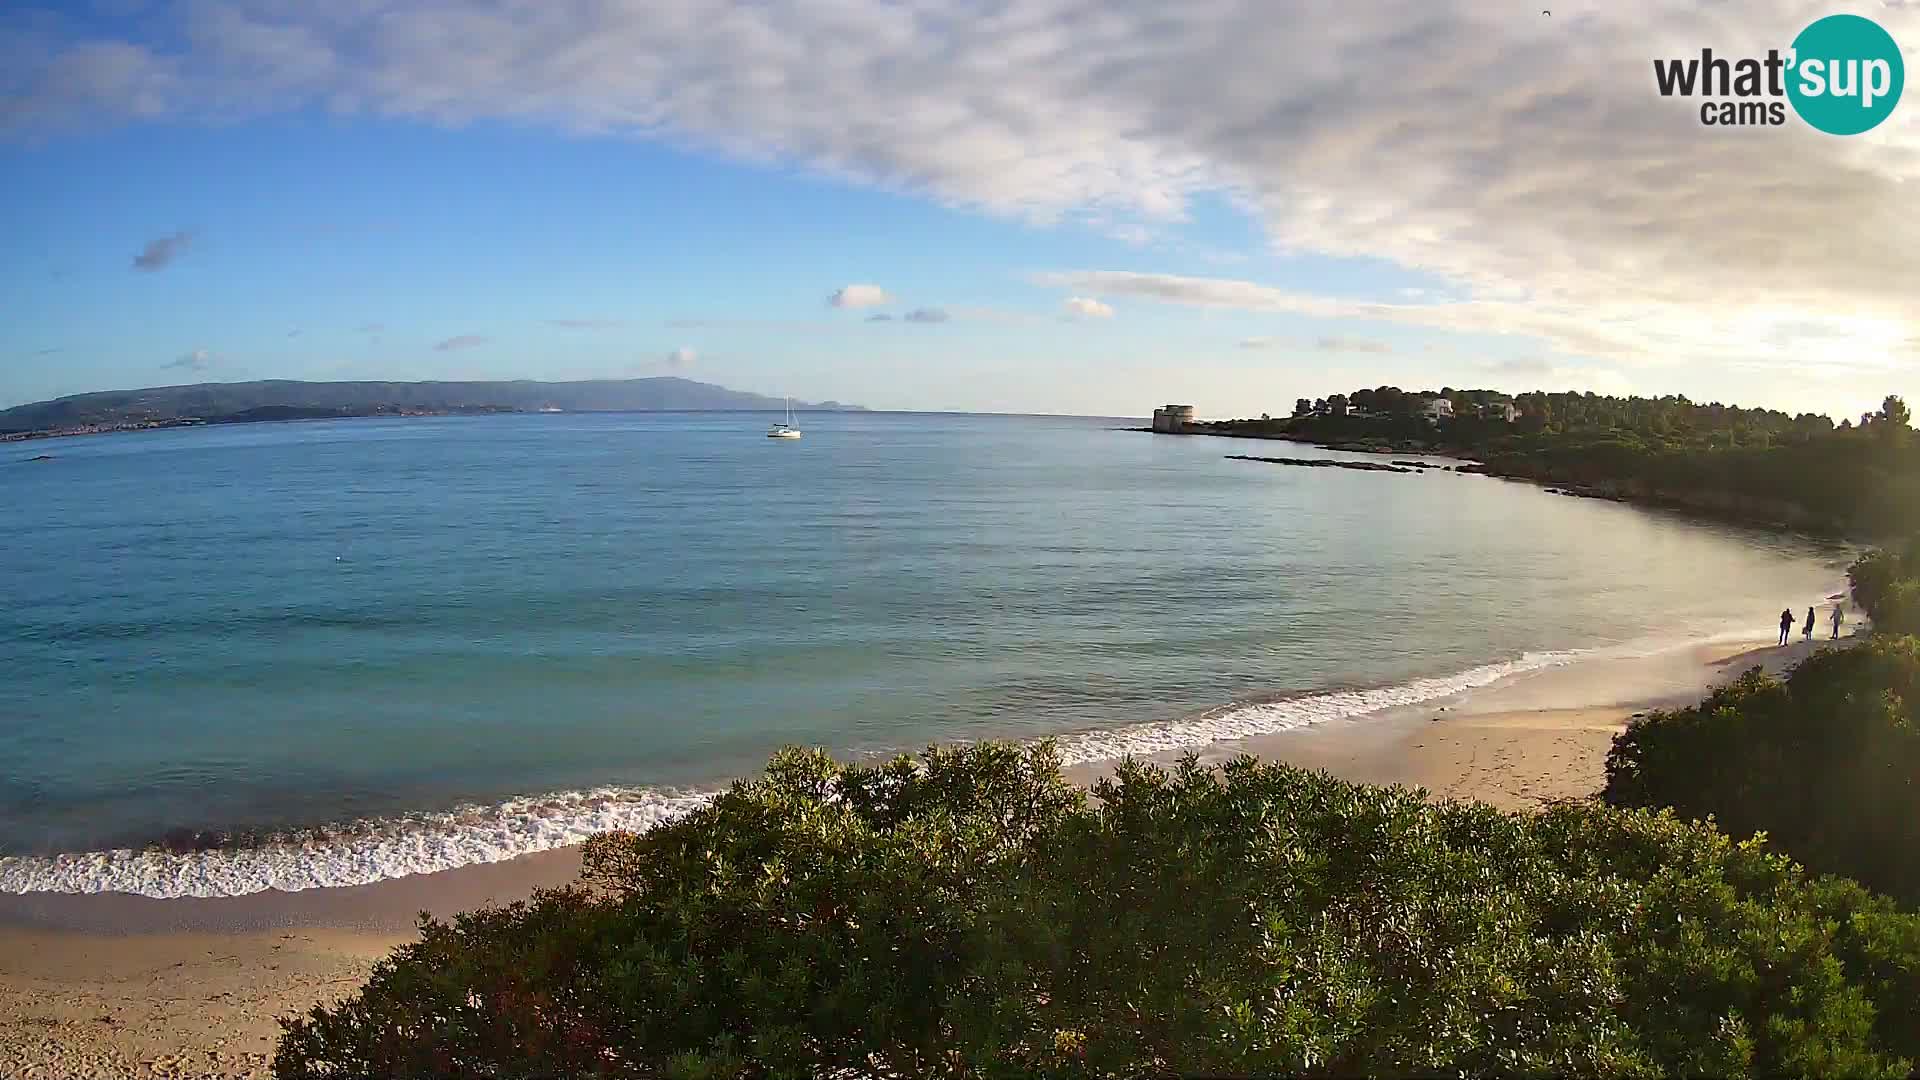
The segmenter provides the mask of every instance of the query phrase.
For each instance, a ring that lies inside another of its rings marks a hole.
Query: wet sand
[[[279,1018],[351,993],[389,949],[409,939],[419,911],[443,916],[490,902],[505,903],[572,879],[579,865],[575,848],[355,887],[213,899],[158,900],[124,894],[0,896],[0,1077],[151,1077],[266,1076]],[[1531,673],[1440,701],[1264,737],[1215,744],[1199,756],[1212,763],[1244,752],[1331,772],[1353,781],[1425,787],[1436,798],[1474,799],[1514,810],[1591,796],[1604,784],[1604,760],[1612,738],[1636,712],[1695,703],[1708,689],[1755,665],[1781,671],[1826,642],[1779,647],[1761,641],[1704,643],[1651,656],[1592,660]],[[1092,782],[1107,767],[1087,766],[1068,771],[1075,782]]]
[[[1695,704],[1714,687],[1755,666],[1778,673],[1831,641],[1796,641],[1785,647],[1754,641],[1712,641],[1648,656],[1594,659],[1530,673],[1453,697],[1330,724],[1215,745],[1197,755],[1203,763],[1216,763],[1240,754],[1280,760],[1357,782],[1426,788],[1435,798],[1474,799],[1507,809],[1527,809],[1556,800],[1590,798],[1605,785],[1605,758],[1613,738],[1638,713]],[[1075,770],[1076,780],[1089,781],[1093,775]]]

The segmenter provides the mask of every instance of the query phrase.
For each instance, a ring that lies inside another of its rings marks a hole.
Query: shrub
[[[1671,807],[1683,817],[1711,818],[1737,838],[1761,834],[1814,871],[1849,876],[1912,905],[1920,904],[1920,730],[1914,723],[1920,704],[1920,639],[1878,636],[1857,648],[1820,650],[1781,680],[1753,669],[1697,706],[1637,719],[1616,739],[1608,759],[1604,800],[1621,807]]]
[[[1887,587],[1870,613],[1873,620],[1873,628],[1876,633],[1892,635],[1920,635],[1920,580],[1909,577],[1893,581]]]
[[[355,998],[285,1024],[276,1076],[939,1077],[1103,1077],[1157,1073],[1478,1073],[1627,1076],[1804,1073],[1905,1076],[1920,1048],[1920,920],[1844,881],[1812,880],[1782,856],[1670,816],[1571,804],[1526,817],[1472,805],[1432,805],[1408,790],[1364,787],[1244,757],[1214,771],[1185,762],[1171,773],[1129,762],[1088,798],[1062,781],[1052,749],[980,745],[860,768],[794,749],[687,818],[643,835],[612,834],[589,844],[581,883],[521,904],[423,924],[421,939],[387,958]]]
[[[1872,618],[1874,632],[1885,634],[1920,634],[1920,536],[1914,536],[1898,547],[1869,551],[1858,558],[1849,568],[1852,595],[1857,605]]]
[[[1874,613],[1891,585],[1907,575],[1898,556],[1886,550],[1876,549],[1862,555],[1849,567],[1850,590],[1855,603],[1870,615]]]

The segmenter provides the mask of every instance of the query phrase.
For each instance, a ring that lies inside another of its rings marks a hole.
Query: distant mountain
[[[659,377],[624,380],[457,382],[311,382],[283,380],[204,384],[87,393],[0,410],[0,431],[30,431],[172,420],[179,417],[267,419],[275,415],[362,415],[386,412],[459,412],[555,409],[573,411],[762,410],[782,408],[784,400],[675,377]],[[794,403],[797,409],[858,411],[862,408],[829,401],[815,404]]]

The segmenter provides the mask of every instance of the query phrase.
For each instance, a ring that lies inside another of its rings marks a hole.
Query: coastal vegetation
[[[688,817],[642,835],[608,834],[588,844],[581,882],[523,903],[424,925],[351,999],[285,1024],[276,1076],[1095,1077],[1158,1074],[1909,1075],[1920,1056],[1920,918],[1844,879],[1812,877],[1769,847],[1666,814],[1581,803],[1516,815],[1473,804],[1433,804],[1412,791],[1361,786],[1245,757],[1213,770],[1188,761],[1169,771],[1129,762],[1087,794],[1064,782],[1053,748],[981,744],[863,767],[792,749]]]
[[[1760,836],[1813,871],[1848,876],[1920,910],[1920,636],[1920,541],[1863,555],[1850,570],[1853,599],[1872,619],[1873,635],[1858,647],[1818,651],[1782,678],[1752,670],[1690,709],[1654,712],[1636,720],[1616,739],[1607,764],[1606,801],[1616,806],[1670,808],[1685,817],[1710,818],[1734,837]]]
[[[1850,877],[1915,909],[1920,903],[1920,638],[1880,634],[1854,648],[1820,650],[1781,678],[1753,669],[1691,708],[1651,713],[1632,722],[1608,755],[1605,801],[1620,807],[1670,808],[1683,817],[1709,819],[1735,838],[1759,836],[1812,871]]]
[[[1920,536],[1899,548],[1881,548],[1861,556],[1850,569],[1851,593],[1857,605],[1871,617],[1874,630],[1883,635],[1920,635]]]
[[[1887,397],[1879,410],[1835,425],[1827,416],[1695,403],[1681,396],[1651,398],[1539,392],[1510,395],[1488,390],[1407,391],[1387,385],[1314,401],[1300,400],[1292,417],[1223,421],[1192,426],[1193,433],[1293,439],[1348,449],[1444,452],[1476,459],[1475,472],[1558,485],[1574,493],[1660,504],[1760,524],[1829,533],[1880,537],[1920,532],[1920,448],[1913,439],[1908,408],[1899,397]],[[1450,416],[1435,418],[1430,403],[1439,402]]]

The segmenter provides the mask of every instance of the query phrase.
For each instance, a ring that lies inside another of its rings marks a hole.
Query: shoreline
[[[94,877],[88,887],[44,886],[0,890],[0,928],[24,926],[106,933],[268,929],[292,926],[408,930],[422,910],[442,916],[571,880],[585,836],[614,829],[648,829],[725,790],[733,777],[719,777],[696,787],[603,788],[517,797],[500,806],[471,806],[482,813],[520,804],[578,803],[597,809],[629,789],[645,801],[573,819],[539,847],[467,852],[464,860],[451,862],[438,833],[398,834],[394,844],[420,847],[428,856],[386,864],[384,847],[310,848],[297,843],[171,852],[152,849],[44,857],[75,860],[71,872]],[[1333,762],[1352,762],[1417,721],[1516,710],[1652,708],[1694,703],[1713,683],[1706,661],[1736,647],[1775,668],[1798,659],[1808,647],[1798,640],[1784,649],[1739,634],[1661,642],[1633,642],[1569,652],[1532,653],[1459,671],[1386,684],[1250,698],[1173,718],[1057,734],[1064,776],[1085,787],[1126,757],[1168,765],[1191,752],[1210,764],[1244,753],[1293,761],[1345,775]],[[254,854],[348,872],[330,880],[329,872],[234,876],[233,891],[184,891],[167,887],[173,879],[206,887],[227,859]],[[122,888],[100,873],[117,854],[127,863],[166,860],[162,889]],[[1459,785],[1419,781],[1414,774],[1362,768],[1348,779],[1371,783],[1407,783],[1448,791]]]
[[[466,908],[493,897],[474,884],[494,876],[479,869],[575,848],[590,836],[613,830],[646,830],[707,801],[741,776],[758,773],[758,759],[692,783],[577,788],[260,834],[259,842],[176,846],[161,844],[63,854],[0,856],[0,927],[12,923],[112,931],[125,926],[171,930],[296,925],[411,927],[414,912],[439,905],[418,902],[371,920],[366,911],[385,911],[388,904],[321,899],[362,897],[385,886],[431,899],[436,890],[394,883],[447,880],[444,875],[472,871],[447,889],[469,899]],[[1125,757],[1170,761],[1186,751],[1217,755],[1223,747],[1276,736],[1348,730],[1353,722],[1373,731],[1403,710],[1443,709],[1465,696],[1566,666],[1586,670],[1597,664],[1635,663],[1697,644],[1739,639],[1721,635],[1646,639],[1561,651],[1530,651],[1463,669],[1403,676],[1397,680],[1257,695],[1158,719],[1068,730],[1051,735],[1069,775],[1095,775]],[[183,917],[169,903],[183,900],[206,901]],[[1594,689],[1576,688],[1562,696],[1584,702],[1595,697]],[[1304,745],[1318,745],[1323,735],[1313,734]],[[275,917],[283,908],[306,914]],[[294,897],[276,906],[266,897]]]
[[[1400,445],[1336,441],[1274,433],[1196,429],[1160,432],[1149,428],[1123,428],[1127,431],[1160,435],[1288,442],[1331,452],[1389,457],[1397,455],[1446,459],[1461,463],[1432,470],[1528,484],[1554,495],[1595,500],[1672,513],[1691,520],[1758,530],[1783,530],[1825,543],[1872,544],[1884,539],[1861,532],[1821,527],[1801,513],[1786,521],[1771,512],[1764,513],[1667,491],[1648,491],[1498,469],[1474,453],[1460,448],[1404,442]],[[1367,466],[1368,471],[1422,471],[1383,469]]]
[[[505,904],[575,878],[579,848],[564,847],[500,861],[346,887],[207,898],[157,899],[125,893],[0,894],[0,1076],[267,1076],[279,1018],[352,993],[390,949],[413,939],[416,917],[423,911],[442,918],[488,903]],[[1188,750],[1170,750],[1144,756],[1165,765],[1192,751],[1207,765],[1246,753],[1366,783],[1423,787],[1435,798],[1478,800],[1510,811],[1592,796],[1603,785],[1606,750],[1631,717],[1651,709],[1689,705],[1753,665],[1778,672],[1831,642],[1820,639],[1781,647],[1756,639],[1698,641],[1647,655],[1600,656],[1526,671],[1447,696]],[[1068,766],[1068,780],[1088,786],[1112,769],[1112,760]]]

